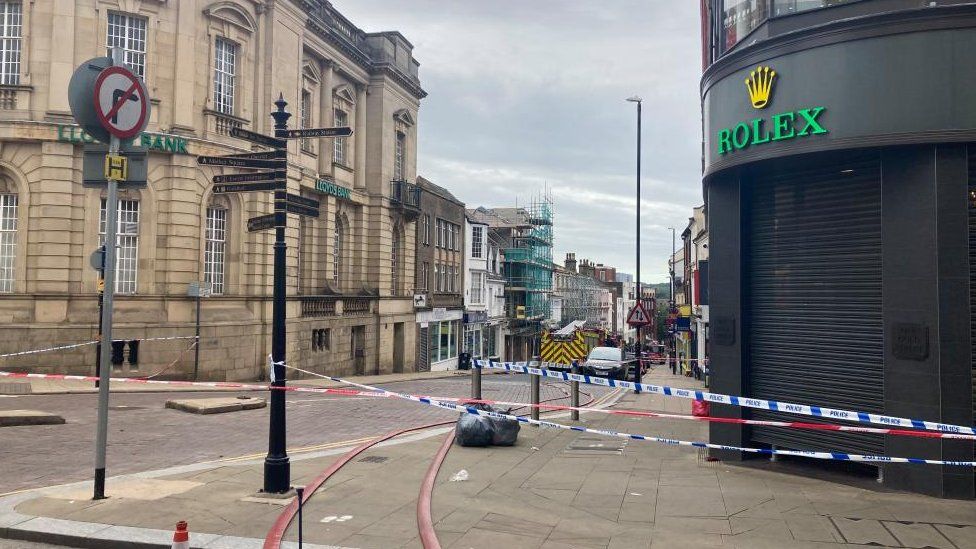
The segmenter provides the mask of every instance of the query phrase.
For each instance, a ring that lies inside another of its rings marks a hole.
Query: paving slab
[[[503,448],[452,448],[435,480],[432,509],[435,530],[444,548],[579,548],[718,547],[816,549],[875,546],[976,549],[976,504],[880,490],[873,482],[847,484],[783,473],[783,464],[768,467],[702,462],[696,452],[684,448],[633,440],[592,450],[570,449],[583,439],[578,432],[547,428],[524,427],[515,446]],[[252,497],[262,480],[263,459],[213,463],[109,479],[110,499],[94,502],[86,499],[91,484],[47,489],[0,498],[0,535],[10,530],[93,536],[150,540],[157,534],[169,536],[176,519],[190,520],[191,537],[209,535],[206,547],[260,547],[261,539],[282,508],[253,501]],[[416,528],[416,507],[420,481],[447,432],[443,430],[369,450],[335,474],[304,507],[306,545],[368,549],[421,547]],[[649,435],[668,433],[687,440],[705,440],[708,426],[698,422],[615,416],[583,412],[583,426]],[[657,395],[623,395],[620,408],[689,413],[689,401],[666,400]],[[293,460],[292,482],[305,483],[332,463],[341,448]],[[647,382],[680,386],[686,381],[652,372]],[[469,472],[468,481],[452,482],[449,477],[463,469]],[[290,528],[286,540],[295,542],[296,528]]]
[[[925,548],[942,549],[955,549],[955,546],[932,525],[924,523],[901,522],[883,521],[882,524],[904,547],[921,549]]]
[[[13,427],[22,426],[45,425],[64,424],[65,420],[62,416],[37,410],[32,410],[18,409],[16,410],[0,410],[0,427]]]
[[[220,397],[170,400],[165,403],[166,408],[197,414],[214,414],[257,409],[266,407],[267,403],[265,398],[237,396],[239,397]]]
[[[12,381],[0,381],[0,395],[23,395],[32,393],[32,385],[30,381],[26,380],[16,380]]]
[[[861,519],[838,517],[833,517],[832,521],[846,541],[851,543],[865,545],[896,546],[901,545],[878,520],[868,519]]]

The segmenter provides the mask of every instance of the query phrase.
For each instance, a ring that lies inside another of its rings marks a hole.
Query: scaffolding
[[[547,317],[550,312],[550,299],[552,292],[552,277],[553,213],[551,197],[547,194],[542,194],[531,202],[529,206],[516,209],[520,223],[512,228],[511,246],[503,250],[505,259],[504,272],[507,283],[508,301],[513,313],[511,317],[517,320],[537,321]]]

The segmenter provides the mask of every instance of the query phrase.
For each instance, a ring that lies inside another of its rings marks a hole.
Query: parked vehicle
[[[625,361],[622,349],[614,347],[594,347],[589,353],[583,367],[584,372],[591,375],[605,376],[615,379],[626,379],[628,372],[628,362]]]
[[[645,356],[652,364],[666,364],[665,349],[664,345],[656,342],[652,342],[646,346]]]

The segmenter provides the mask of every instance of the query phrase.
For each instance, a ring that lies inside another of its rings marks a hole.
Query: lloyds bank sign
[[[769,143],[786,141],[829,133],[819,120],[826,111],[826,107],[816,106],[773,115],[769,117],[758,117],[718,131],[717,138],[719,155]],[[762,110],[769,106],[777,73],[769,67],[760,66],[750,73],[745,82],[753,109]]]

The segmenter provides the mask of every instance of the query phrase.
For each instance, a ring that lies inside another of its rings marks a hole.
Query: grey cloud
[[[556,203],[556,260],[568,251],[634,272],[635,106],[622,100],[635,92],[644,98],[642,234],[642,277],[664,281],[671,247],[669,226],[684,228],[692,206],[701,203],[699,82],[700,68],[698,1],[689,0],[369,0],[336,0],[336,7],[367,31],[398,29],[414,44],[427,97],[420,108],[419,173],[447,187],[469,205],[506,206],[522,203],[549,187]]]

